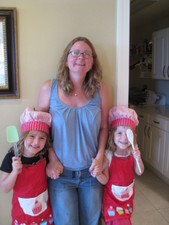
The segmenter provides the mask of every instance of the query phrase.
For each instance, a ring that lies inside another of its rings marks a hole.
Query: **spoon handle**
[[[141,169],[138,159],[136,159],[136,161],[140,174],[142,172]]]
[[[15,142],[13,145],[14,153],[14,154],[17,158],[19,156],[18,151],[17,144]]]
[[[138,158],[134,159],[136,160],[137,166],[138,167],[140,174],[142,172],[141,169]],[[134,143],[133,146],[134,147]],[[132,149],[134,150],[134,148]],[[136,147],[137,147],[137,146],[136,145]]]

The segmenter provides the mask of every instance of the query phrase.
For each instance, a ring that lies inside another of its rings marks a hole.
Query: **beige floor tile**
[[[132,225],[168,225],[169,223],[167,221],[159,212],[155,211],[150,211],[140,214],[133,214],[132,221]]]
[[[169,207],[169,194],[165,193],[163,189],[161,187],[161,190],[157,191],[159,190],[155,190],[151,189],[146,190],[145,195],[146,197],[152,204],[156,209],[162,209],[168,207]]]
[[[149,202],[149,199],[146,198],[145,195],[144,195],[139,191],[136,190],[135,192],[134,205],[134,213],[143,213],[147,211],[151,211],[155,210],[155,208],[152,204],[150,200]]]
[[[161,180],[153,173],[150,171],[146,169],[144,174],[140,177],[136,177],[135,187],[136,191],[134,202],[135,206],[134,208],[134,212],[132,218],[132,225],[169,225],[169,186]]]
[[[158,210],[159,212],[163,217],[163,219],[164,217],[167,221],[169,225],[169,207],[167,208]]]

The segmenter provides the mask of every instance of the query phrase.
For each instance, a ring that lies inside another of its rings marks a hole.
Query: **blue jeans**
[[[55,225],[101,225],[101,219],[102,197],[102,185],[94,178],[90,174],[88,169],[83,170],[79,171],[70,171],[64,169],[63,173],[58,180],[49,179],[49,191],[51,204],[53,212],[54,222]]]

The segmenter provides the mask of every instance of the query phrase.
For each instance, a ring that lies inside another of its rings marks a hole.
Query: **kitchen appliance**
[[[159,95],[159,98],[156,102],[157,105],[166,105],[166,96],[164,95]]]
[[[150,90],[146,90],[145,93],[146,97],[145,100],[145,104],[148,105],[153,105],[157,103],[155,102],[159,100],[159,96],[154,92]]]
[[[149,90],[146,90],[145,93],[146,97],[145,98],[145,105],[166,105],[166,96],[164,95],[157,94],[153,91]]]

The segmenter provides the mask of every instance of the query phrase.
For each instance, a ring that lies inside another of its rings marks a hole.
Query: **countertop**
[[[141,110],[150,114],[157,114],[168,119],[169,119],[169,105],[163,105],[165,106],[161,105],[163,106],[159,105],[141,105],[133,106],[134,105],[130,106],[132,108],[136,110],[137,112],[137,110]]]

